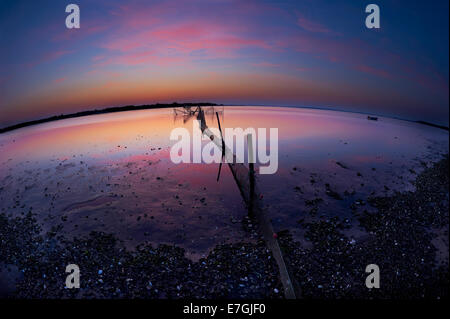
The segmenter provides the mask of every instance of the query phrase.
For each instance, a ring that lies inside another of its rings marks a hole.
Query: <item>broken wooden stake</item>
[[[248,140],[249,154],[249,170],[244,164],[237,161],[233,151],[228,148],[223,140],[223,135],[220,141],[207,126],[203,111],[199,106],[197,120],[200,120],[200,126],[202,133],[209,137],[219,148],[222,148],[222,156],[225,157],[227,152],[232,156],[233,161],[227,163],[229,167],[242,196],[248,208],[250,215],[256,218],[261,233],[277,264],[283,286],[286,299],[295,299],[297,298],[293,283],[290,277],[288,269],[285,262],[277,239],[274,233],[270,220],[267,216],[266,209],[262,202],[262,197],[256,196],[259,192],[256,183],[254,169],[254,165],[253,142],[251,134],[247,136]],[[221,132],[221,129],[218,114],[216,114]],[[300,294],[300,289],[298,286],[297,290]]]

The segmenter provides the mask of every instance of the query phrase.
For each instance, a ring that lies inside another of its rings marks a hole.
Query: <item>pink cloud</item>
[[[306,18],[302,15],[298,14],[297,23],[301,28],[307,31],[315,33],[319,33],[334,34],[335,32],[329,29],[323,25]]]
[[[154,51],[143,51],[145,52],[130,53],[126,53],[110,58],[100,61],[93,66],[101,67],[114,64],[119,65],[132,66],[142,64],[150,64],[154,65],[165,66],[173,64],[185,64],[189,61],[185,57],[181,56],[160,56],[154,53]]]
[[[418,61],[410,60],[384,49],[378,48],[367,42],[356,39],[346,39],[328,38],[318,37],[313,34],[304,33],[294,37],[291,36],[278,39],[275,44],[280,48],[291,49],[315,56],[316,58],[339,64],[354,70],[384,78],[404,80],[418,84],[423,87],[435,91],[444,89],[448,91],[446,81],[432,72],[427,72],[424,68]],[[389,72],[368,66],[368,63],[376,63],[384,66]]]
[[[312,70],[312,68],[306,67],[295,67],[294,69],[297,71],[303,72]]]
[[[211,24],[209,29],[204,29],[205,25],[201,25],[200,23],[184,23],[184,24],[173,26],[175,27],[168,27],[160,28],[150,32],[150,35],[159,39],[165,40],[176,41],[181,41],[187,39],[197,38],[201,38],[206,36],[212,32],[217,32],[219,31],[217,27]]]
[[[126,54],[116,58],[111,62],[115,64],[130,65],[136,65],[146,63],[158,65],[165,65],[178,62],[182,62],[184,60],[180,57],[176,57],[158,56],[154,54],[154,51],[146,51],[148,52],[130,53]]]
[[[266,62],[254,63],[251,65],[258,67],[264,67],[262,68],[269,67],[279,67],[282,65],[268,62],[264,61]]]
[[[44,60],[47,61],[55,60],[56,59],[61,58],[59,57],[75,52],[72,50],[59,50],[50,53],[44,56]]]
[[[204,21],[200,21],[174,24],[167,26],[152,27],[127,37],[119,36],[114,36],[100,45],[101,47],[110,51],[118,55],[105,63],[114,63],[137,64],[149,62],[152,63],[168,63],[198,59],[198,55],[192,56],[193,52],[202,51],[201,55],[203,59],[210,58],[226,58],[237,57],[239,49],[249,47],[265,49],[270,49],[273,47],[264,40],[240,34],[236,34],[226,26],[221,25]]]
[[[366,73],[380,77],[390,79],[392,78],[391,74],[383,70],[377,69],[374,68],[366,65],[359,65],[355,68],[358,70],[362,72]]]
[[[56,79],[52,82],[56,83],[60,83],[66,80],[67,79],[63,77],[61,78]]]
[[[88,21],[82,20],[81,24],[79,29],[57,28],[62,31],[56,33],[51,39],[56,42],[67,41],[72,41],[77,39],[81,39],[88,36],[92,35],[108,30],[112,26],[111,21],[92,21],[86,20]]]
[[[24,65],[28,68],[32,68],[40,64],[50,62],[58,59],[63,56],[75,52],[72,50],[56,50],[58,51],[53,51],[44,55],[39,59],[33,62],[31,62]]]
[[[92,56],[92,61],[97,62],[95,61],[99,61],[105,59],[105,56],[103,55],[97,55],[93,57]]]
[[[111,40],[103,44],[102,47],[112,50],[116,50],[125,52],[152,47],[157,47],[161,51],[165,49],[173,49],[185,53],[201,49],[208,49],[220,51],[220,49],[236,49],[248,46],[259,47],[269,49],[271,46],[263,40],[234,34],[222,26],[203,22],[204,23],[197,22],[195,23],[187,23],[178,25],[147,30],[126,38],[120,37]]]

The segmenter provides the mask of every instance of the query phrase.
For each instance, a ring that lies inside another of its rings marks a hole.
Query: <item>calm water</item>
[[[45,231],[62,223],[64,234],[78,236],[94,230],[114,233],[130,247],[147,240],[156,243],[172,243],[185,247],[194,258],[219,243],[249,239],[240,222],[247,212],[227,165],[223,167],[219,183],[216,181],[218,164],[172,164],[168,153],[174,142],[169,140],[171,130],[176,127],[185,127],[192,133],[192,119],[175,116],[172,109],[159,109],[106,114],[58,121],[21,129],[0,135],[0,211],[15,216],[30,211],[34,212]],[[279,168],[275,175],[258,175],[258,183],[276,230],[289,229],[297,239],[303,240],[303,232],[297,221],[302,219],[306,221],[338,216],[353,226],[350,231],[355,238],[362,234],[352,216],[352,206],[358,209],[371,209],[364,203],[369,195],[390,195],[395,191],[413,190],[411,182],[422,169],[448,152],[448,132],[418,124],[384,118],[370,122],[364,115],[331,111],[267,107],[226,107],[221,109],[221,127],[264,128],[278,127],[279,131]],[[212,114],[205,117],[209,127],[217,127],[216,117]]]

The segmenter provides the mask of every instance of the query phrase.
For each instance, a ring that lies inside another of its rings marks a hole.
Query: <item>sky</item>
[[[49,116],[112,106],[205,101],[225,104],[318,107],[383,115],[448,125],[449,109],[449,1],[351,0],[242,1],[214,0],[170,1],[64,0],[0,0],[0,127]],[[365,7],[373,2],[380,7],[380,29],[367,29]],[[80,29],[67,29],[65,8],[72,2],[80,7]]]

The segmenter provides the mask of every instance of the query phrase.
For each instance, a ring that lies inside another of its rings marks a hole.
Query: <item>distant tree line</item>
[[[110,107],[102,109],[98,109],[68,114],[57,115],[41,119],[30,121],[28,121],[9,126],[8,127],[0,128],[0,133],[2,133],[20,128],[52,121],[85,116],[99,114],[118,112],[126,111],[139,110],[149,109],[166,108],[176,107],[191,106],[217,106],[218,104],[206,102],[194,103],[180,103],[174,102],[170,104],[161,104],[161,103],[146,105],[137,105],[139,106],[131,105],[114,107]]]

